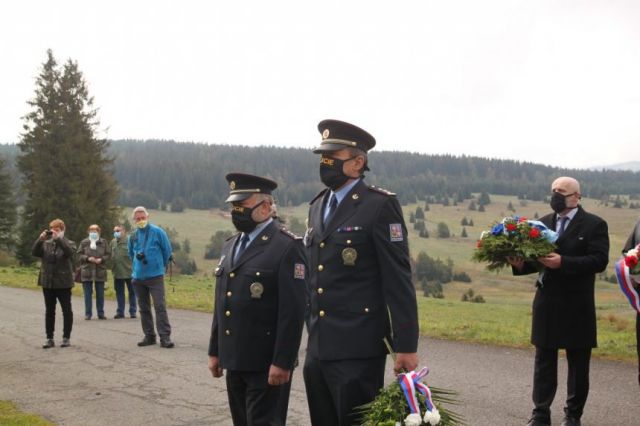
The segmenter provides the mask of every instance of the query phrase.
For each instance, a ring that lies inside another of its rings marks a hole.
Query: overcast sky
[[[102,137],[143,139],[154,138],[213,143],[313,147],[320,141],[316,122],[326,118],[338,118],[361,126],[377,137],[377,150],[396,150],[516,159],[569,167],[585,167],[640,160],[640,2],[604,0],[406,1],[174,1],[22,1],[6,2],[0,15],[0,142],[16,142],[35,87],[34,82],[50,47],[60,63],[69,58],[77,60],[99,109]]]

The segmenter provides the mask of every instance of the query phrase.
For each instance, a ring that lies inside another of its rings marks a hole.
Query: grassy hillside
[[[444,299],[425,298],[418,292],[421,332],[428,336],[518,347],[529,347],[531,303],[535,289],[533,276],[515,277],[508,270],[497,273],[486,272],[483,265],[470,261],[476,239],[482,230],[489,228],[492,223],[514,213],[506,209],[510,201],[518,214],[533,218],[536,212],[540,217],[550,211],[547,204],[539,202],[520,203],[515,196],[493,196],[485,212],[468,211],[468,201],[455,206],[430,205],[430,210],[426,212],[426,222],[431,238],[420,238],[409,222],[409,214],[416,211],[417,203],[404,206],[405,219],[409,228],[410,249],[414,259],[420,251],[426,251],[430,256],[453,260],[455,271],[465,271],[473,278],[471,283],[454,282],[444,285]],[[213,234],[220,230],[233,230],[227,213],[217,210],[188,210],[183,213],[151,211],[151,222],[178,230],[180,241],[189,238],[194,257],[200,270],[195,277],[174,277],[168,289],[168,306],[211,312],[213,283],[212,271],[217,262],[203,260],[204,248]],[[598,279],[596,292],[599,338],[599,348],[594,352],[598,356],[614,359],[635,360],[634,314],[616,285]],[[601,216],[608,222],[611,242],[610,261],[606,275],[613,275],[613,263],[617,258],[629,232],[637,219],[635,210],[608,207],[595,200],[585,198],[582,203],[586,210]],[[14,286],[35,288],[36,271],[32,269],[0,268],[0,283]],[[279,214],[285,217],[296,217],[304,224],[308,205],[293,207],[279,207]],[[461,302],[461,295],[470,288],[485,298],[486,304]],[[435,238],[438,222],[445,222],[454,236],[446,239]],[[462,217],[473,220],[475,226],[467,227],[468,238],[460,238]],[[107,297],[114,297],[111,287],[107,292]],[[73,292],[81,295],[81,290],[77,288]]]

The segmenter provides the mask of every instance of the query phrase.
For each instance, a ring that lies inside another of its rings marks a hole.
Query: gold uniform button
[[[325,244],[324,242],[321,242],[319,245],[320,248],[324,248]]]
[[[256,276],[260,276],[260,272],[256,272]]]
[[[326,316],[325,315],[325,312],[322,310],[319,311],[319,316],[322,317]]]
[[[323,265],[319,265],[318,267],[318,271],[321,271],[319,272],[323,271],[324,268]]]
[[[231,312],[230,311],[226,311],[225,314],[225,316],[229,317],[231,316]]]
[[[235,276],[235,273],[232,272],[228,275],[232,278],[236,277]]]
[[[346,242],[347,244],[351,244],[352,241],[351,240],[347,240]]]
[[[229,291],[226,293],[227,297],[231,297],[232,296],[232,292],[230,291]]]
[[[318,294],[323,294],[323,290],[324,292],[323,288],[318,288],[317,291]]]
[[[367,313],[369,312],[369,308],[365,308],[364,310],[366,314]]]
[[[225,333],[225,335],[229,336],[231,333],[231,331],[230,330],[226,330]]]

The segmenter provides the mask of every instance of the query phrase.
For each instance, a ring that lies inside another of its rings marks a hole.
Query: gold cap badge
[[[236,186],[236,185],[235,181],[230,181],[229,185],[231,190],[234,190]]]
[[[329,129],[324,129],[324,132],[323,130],[322,135],[323,139],[324,139],[328,138],[330,133]]]

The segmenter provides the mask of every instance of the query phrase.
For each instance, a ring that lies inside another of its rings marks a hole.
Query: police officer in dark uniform
[[[311,200],[305,242],[309,267],[310,314],[308,347],[304,368],[304,376],[312,424],[330,426],[359,424],[354,408],[372,400],[383,386],[385,362],[387,353],[384,338],[388,339],[397,355],[394,371],[413,370],[417,367],[418,320],[415,288],[412,282],[407,232],[400,205],[393,193],[364,183],[363,172],[367,169],[367,153],[375,144],[375,139],[367,132],[353,125],[335,120],[324,120],[317,126],[322,136],[321,145],[314,152],[320,155],[320,178],[327,188]]]
[[[274,204],[271,193],[277,186],[276,182],[261,177],[238,173],[226,175],[231,194],[226,201],[232,203],[231,217],[234,225],[240,232],[227,240],[223,246],[220,261],[216,271],[215,303],[209,349],[209,369],[214,377],[221,377],[225,368],[228,398],[234,425],[285,425],[291,375],[298,353],[303,325],[306,287],[306,263],[302,241],[272,218]]]

